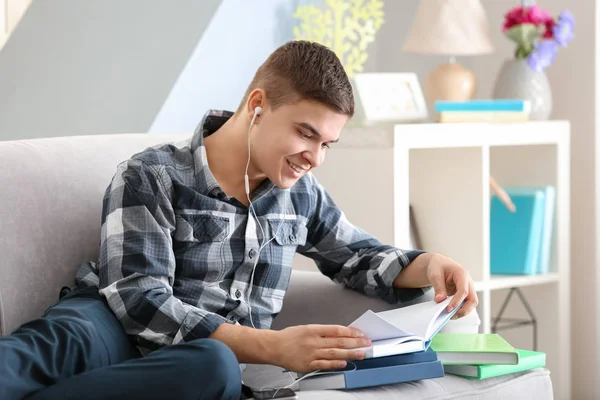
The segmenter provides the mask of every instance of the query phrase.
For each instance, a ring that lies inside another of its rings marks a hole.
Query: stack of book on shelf
[[[481,380],[493,377],[545,367],[546,363],[546,353],[522,349],[516,349],[498,334],[444,333],[439,333],[432,340],[431,347],[437,354],[443,365],[444,373],[456,375],[471,379]]]
[[[551,255],[552,239],[552,234],[554,222],[556,194],[555,186],[546,186],[518,187],[505,187],[504,190],[508,195],[514,205],[515,210],[510,210],[496,195],[492,195],[490,207],[490,268],[492,274],[507,275],[531,275],[548,273]]]
[[[434,110],[437,117],[437,122],[444,123],[488,122],[506,123],[524,122],[530,120],[531,102],[527,100],[515,99],[483,99],[481,100],[455,101],[436,101],[434,105]]]
[[[375,386],[437,378],[444,376],[443,366],[436,353],[429,348],[432,339],[436,334],[461,307],[447,313],[446,309],[452,298],[452,296],[439,303],[430,301],[378,313],[368,310],[348,326],[361,330],[372,342],[371,346],[364,348],[367,356],[362,360],[349,362],[345,369],[320,371],[307,374],[298,374],[300,390],[348,389]]]

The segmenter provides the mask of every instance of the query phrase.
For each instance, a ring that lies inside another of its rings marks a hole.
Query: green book
[[[498,334],[466,333],[439,333],[432,338],[430,348],[437,352],[439,360],[445,365],[466,365],[509,364],[516,365],[519,361],[519,355],[516,349]]]
[[[517,349],[519,356],[519,363],[516,365],[444,365],[444,373],[449,374],[458,375],[467,378],[480,380],[528,370],[538,368],[544,367],[546,363],[546,353]]]

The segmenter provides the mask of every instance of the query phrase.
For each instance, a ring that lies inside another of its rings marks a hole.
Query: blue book
[[[351,389],[417,381],[428,379],[443,377],[444,373],[443,366],[440,360],[423,362],[376,367],[357,369],[354,370],[329,372],[325,371],[313,376],[307,377],[299,381],[299,385],[300,391],[317,390]]]
[[[496,196],[492,196],[490,208],[490,266],[492,274],[533,274],[537,272],[540,259],[540,249],[542,245],[542,234],[545,215],[545,190],[537,188],[504,188],[517,209],[512,213]]]
[[[444,101],[440,100],[435,102],[434,108],[436,112],[467,111],[506,111],[529,112],[531,107],[530,101],[517,99],[490,99],[488,100],[451,101]]]
[[[413,353],[401,354],[376,358],[372,358],[354,361],[345,368],[338,371],[349,371],[355,369],[359,370],[364,369],[383,367],[387,366],[411,364],[426,362],[437,361],[438,357],[436,352],[430,349],[427,350]]]
[[[538,267],[536,272],[539,274],[545,274],[549,272],[552,243],[552,237],[555,213],[556,195],[555,187],[551,186],[546,186],[542,188],[545,190],[545,204],[544,217],[542,229],[542,233],[540,251]]]

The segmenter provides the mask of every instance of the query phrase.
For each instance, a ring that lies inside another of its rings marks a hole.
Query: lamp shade
[[[493,52],[493,46],[490,35],[489,24],[483,7],[479,0],[420,0],[418,8],[402,50],[406,52],[452,56],[485,54]]]

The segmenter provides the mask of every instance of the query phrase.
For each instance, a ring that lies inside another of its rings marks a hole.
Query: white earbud
[[[257,106],[257,108],[256,106],[254,112],[256,116],[260,115],[262,111],[262,107],[261,106]]]

